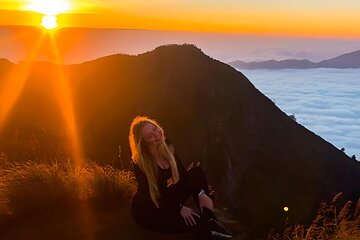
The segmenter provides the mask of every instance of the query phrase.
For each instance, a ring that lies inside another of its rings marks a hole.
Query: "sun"
[[[40,25],[46,29],[50,30],[54,29],[58,27],[57,19],[57,15],[60,14],[65,13],[71,10],[71,6],[69,2],[66,0],[29,0],[27,5],[25,7],[26,10],[36,12],[44,15],[42,19],[42,21]]]
[[[64,13],[70,10],[71,10],[71,6],[69,2],[66,0],[31,0],[27,2],[29,2],[25,7],[26,10],[32,11],[46,15],[51,16],[55,16],[58,14]]]
[[[41,26],[42,26],[46,29],[50,30],[54,29],[58,27],[57,19],[56,16],[51,15],[47,15],[43,17],[42,20]]]

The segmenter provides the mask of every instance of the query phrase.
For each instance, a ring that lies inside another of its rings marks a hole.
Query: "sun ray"
[[[56,74],[53,79],[53,85],[56,96],[61,111],[66,125],[69,140],[73,159],[76,167],[81,166],[84,158],[83,156],[81,143],[78,132],[77,127],[75,114],[72,100],[71,89],[68,82],[68,79],[66,79],[63,68],[63,62],[54,38],[54,35],[50,33],[50,38],[51,50],[55,59],[54,59],[56,66]]]
[[[59,51],[53,34],[49,32],[50,36],[51,49],[53,52],[56,72],[52,81],[53,87],[67,128],[67,134],[69,139],[72,159],[73,168],[75,171],[81,167],[85,167],[85,162],[80,139],[77,126],[74,108],[72,100],[71,88],[67,78],[66,78],[63,67],[64,67],[62,58]],[[86,239],[93,240],[97,239],[94,231],[96,224],[96,220],[93,214],[91,207],[87,201],[82,201],[79,206],[81,213],[79,217],[82,224],[82,230],[86,237]],[[80,188],[80,195],[82,190],[86,191],[90,187],[88,181],[83,181],[80,177],[77,181]]]
[[[13,67],[9,74],[0,85],[0,134],[4,128],[9,115],[13,107],[17,101],[22,92],[24,86],[31,70],[33,64],[37,56],[40,47],[44,39],[44,32],[38,40],[23,62],[19,64],[13,66]]]
[[[12,71],[2,84],[0,82],[0,134],[4,127],[10,112],[21,94],[33,64],[39,55],[40,49],[49,47],[53,64],[53,68],[43,70],[45,71],[54,71],[52,78],[48,79],[51,83],[56,98],[65,123],[68,142],[74,171],[78,171],[80,167],[85,167],[85,160],[80,137],[78,133],[75,111],[72,99],[71,87],[65,75],[63,62],[54,37],[54,32],[50,32],[42,31],[41,37],[26,59],[22,64],[15,65]],[[81,214],[80,219],[86,239],[95,240],[96,236],[94,231],[96,222],[90,206],[85,197],[80,204]],[[40,1],[32,1],[33,5],[29,9],[43,14],[55,16],[59,13],[65,11],[65,8],[60,9],[56,8],[50,8],[50,5],[42,6],[37,4],[48,2],[39,0]],[[88,182],[79,177],[77,181],[80,188],[80,196],[89,189]],[[44,36],[49,37],[48,46],[44,46]],[[48,92],[48,89],[43,90]]]

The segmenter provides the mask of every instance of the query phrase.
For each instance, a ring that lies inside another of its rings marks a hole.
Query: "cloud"
[[[360,69],[324,69],[294,70],[290,69],[288,70],[241,70],[258,89],[269,98],[272,99],[281,110],[288,114],[296,114],[297,122],[334,145],[339,148],[344,147],[347,155],[351,156],[354,154],[360,159],[360,120],[360,84]]]
[[[253,55],[260,60],[266,60],[273,59],[277,60],[292,59],[306,59],[311,57],[310,53],[306,51],[302,51],[286,49],[276,48],[265,48],[263,49],[257,49],[252,52],[252,56]]]

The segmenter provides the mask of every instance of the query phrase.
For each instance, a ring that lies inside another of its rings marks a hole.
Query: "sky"
[[[360,0],[304,0],[300,1],[290,0],[223,0],[219,1],[211,0],[103,0],[89,0],[85,1],[75,0],[6,0],[0,2],[0,8],[1,12],[0,25],[34,25],[39,24],[39,15],[29,13],[29,4],[34,1],[59,3],[60,2],[68,2],[68,8],[58,15],[59,24],[65,27],[116,28],[139,29],[177,31],[228,32],[248,34],[263,34],[301,36],[341,37],[360,38],[360,19],[359,15],[360,9]],[[57,4],[49,4],[55,6]]]
[[[0,58],[6,58],[15,63],[27,58],[36,46],[37,60],[53,60],[47,36],[53,37],[64,64],[78,63],[117,53],[138,54],[150,51],[161,45],[191,43],[202,49],[205,54],[224,62],[239,60],[248,61],[295,59],[306,59],[316,62],[360,49],[360,0],[354,0],[237,0],[86,0],[0,0]],[[360,116],[354,98],[358,102],[359,92],[351,92],[357,90],[359,72],[355,72],[357,82],[353,81],[344,91],[341,96],[335,96],[340,87],[339,80],[332,78],[340,75],[336,73],[329,74],[329,82],[322,86],[315,72],[309,71],[302,85],[289,86],[287,81],[297,80],[298,73],[281,76],[266,71],[264,75],[249,75],[250,79],[255,81],[263,76],[266,88],[260,89],[271,98],[274,97],[284,111],[288,113],[295,113],[299,122],[327,139],[338,147],[345,147],[351,153],[360,155],[360,146],[355,142],[359,135],[358,120]],[[39,26],[45,14],[56,15],[59,28],[50,33]],[[44,32],[48,33],[40,47],[37,44]],[[270,81],[271,75],[282,84],[277,85]],[[322,100],[333,99],[330,105]],[[311,85],[319,82],[314,89]],[[288,92],[294,92],[291,97]],[[319,96],[319,91],[325,95]]]
[[[360,49],[360,0],[331,0],[327,1],[313,0],[296,1],[292,0],[224,0],[220,1],[208,0],[91,0],[84,1],[78,0],[0,0],[0,58],[6,58],[14,62],[22,61],[38,37],[41,20],[46,12],[57,15],[59,27],[55,34],[59,49],[65,63],[78,63],[117,53],[138,54],[152,50],[160,45],[172,43],[193,43],[203,50],[205,54],[221,61],[228,62],[237,60],[248,61],[295,59],[308,59],[312,61],[319,61]],[[46,46],[39,49],[39,60],[48,60]]]
[[[55,34],[58,47],[65,64],[81,63],[102,57],[119,53],[136,55],[152,50],[160,45],[171,44],[182,44],[186,43],[193,44],[200,48],[203,52],[211,57],[224,62],[228,62],[237,60],[248,61],[259,61],[273,59],[279,60],[288,59],[308,59],[315,62],[335,57],[342,54],[358,50],[360,50],[360,39],[336,38],[299,37],[269,36],[258,36],[251,34],[219,33],[140,30],[102,29],[64,28],[58,30]],[[14,27],[0,27],[0,58],[5,58],[15,63],[19,62],[26,57],[33,47],[36,40],[41,33],[39,29],[34,28],[13,26]],[[52,55],[48,53],[46,43],[38,51],[39,60],[50,60]]]

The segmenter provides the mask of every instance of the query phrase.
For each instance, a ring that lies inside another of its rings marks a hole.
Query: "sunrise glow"
[[[65,0],[31,0],[29,4],[25,6],[26,10],[35,12],[40,13],[45,15],[54,16],[58,14],[64,13],[70,10],[71,6],[69,2]]]
[[[26,1],[15,0],[1,4],[0,9],[1,18],[0,25],[38,25],[36,14],[57,16],[60,27],[69,27],[133,29],[163,30],[170,31],[211,32],[254,34],[262,35],[330,37],[360,38],[360,30],[356,26],[360,26],[360,19],[358,15],[360,8],[360,1],[346,0],[342,2],[331,1],[330,5],[307,0],[295,5],[288,1],[282,0],[275,0],[268,4],[258,0],[233,1],[227,0],[209,3],[186,0],[160,1],[154,1],[126,0],[122,1],[74,0],[30,0]],[[28,16],[32,12],[34,16]]]

